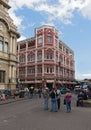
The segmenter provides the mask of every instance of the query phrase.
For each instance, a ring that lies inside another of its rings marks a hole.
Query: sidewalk
[[[19,98],[19,95],[17,98],[17,95],[14,99],[14,97],[11,97],[7,99],[4,101],[0,101],[0,105],[8,104],[14,102],[25,100],[32,99],[32,97],[28,96],[30,97],[25,96],[27,97]],[[34,98],[38,97],[37,93],[36,95],[33,95],[33,99]]]
[[[29,99],[31,98],[26,97],[22,98],[16,97],[15,98],[11,98],[7,99],[4,101],[0,101],[0,105],[8,104],[14,102],[25,100]]]

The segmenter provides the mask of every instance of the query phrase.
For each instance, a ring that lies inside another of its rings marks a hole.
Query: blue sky
[[[55,27],[59,32],[59,34],[60,40],[61,40],[65,43],[74,51],[75,57],[75,75],[76,79],[81,79],[90,78],[91,80],[91,57],[90,59],[91,53],[91,8],[91,0],[24,0],[9,0],[9,3],[12,8],[9,10],[9,14],[13,20],[18,29],[18,31],[21,35],[20,39],[17,40],[21,40],[35,36],[34,35],[34,29],[43,25],[51,25]]]

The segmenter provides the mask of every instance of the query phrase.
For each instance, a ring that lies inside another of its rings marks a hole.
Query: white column
[[[25,74],[26,78],[27,76],[27,53],[28,47],[28,43],[26,41],[26,63]]]
[[[43,30],[43,37],[42,35],[43,39],[42,50],[42,64],[43,62],[42,67],[42,76],[44,76],[44,27]]]
[[[11,66],[9,66],[9,78],[11,78]]]
[[[36,30],[35,34],[36,32],[35,37],[35,78],[37,75],[37,28]]]
[[[15,72],[16,74],[16,70],[15,66],[12,66],[12,82],[15,82],[16,75]]]
[[[54,50],[54,74],[56,77],[56,50]]]

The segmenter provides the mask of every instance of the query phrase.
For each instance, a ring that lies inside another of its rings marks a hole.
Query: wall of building
[[[16,57],[16,53],[17,41],[16,43],[18,36],[19,38],[19,33],[18,35],[16,27],[13,23],[13,22],[8,13],[8,9],[11,7],[8,5],[8,0],[7,1],[3,0],[1,0],[0,3],[0,90],[8,89],[9,90],[14,91],[16,88],[16,66],[17,62]]]
[[[35,37],[31,39],[27,39],[23,41],[18,42],[18,51],[17,55],[19,63],[17,67],[18,68],[17,72],[19,80],[20,78],[20,83],[23,81],[24,84],[35,84],[33,85],[39,87],[38,84],[42,87],[50,86],[54,87],[63,84],[70,84],[74,81],[75,77],[74,58],[74,53],[66,44],[59,40],[58,33],[58,32],[54,27],[50,26],[45,26],[45,25],[39,28],[36,28],[35,33]],[[30,61],[29,59],[30,57]]]

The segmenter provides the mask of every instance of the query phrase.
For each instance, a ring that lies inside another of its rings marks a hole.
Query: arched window
[[[28,61],[34,61],[35,59],[35,55],[32,53],[28,55]]]
[[[20,63],[25,63],[26,62],[26,58],[24,54],[22,57],[21,55],[19,59]]]
[[[53,59],[53,55],[51,50],[47,50],[46,57],[46,59]]]

